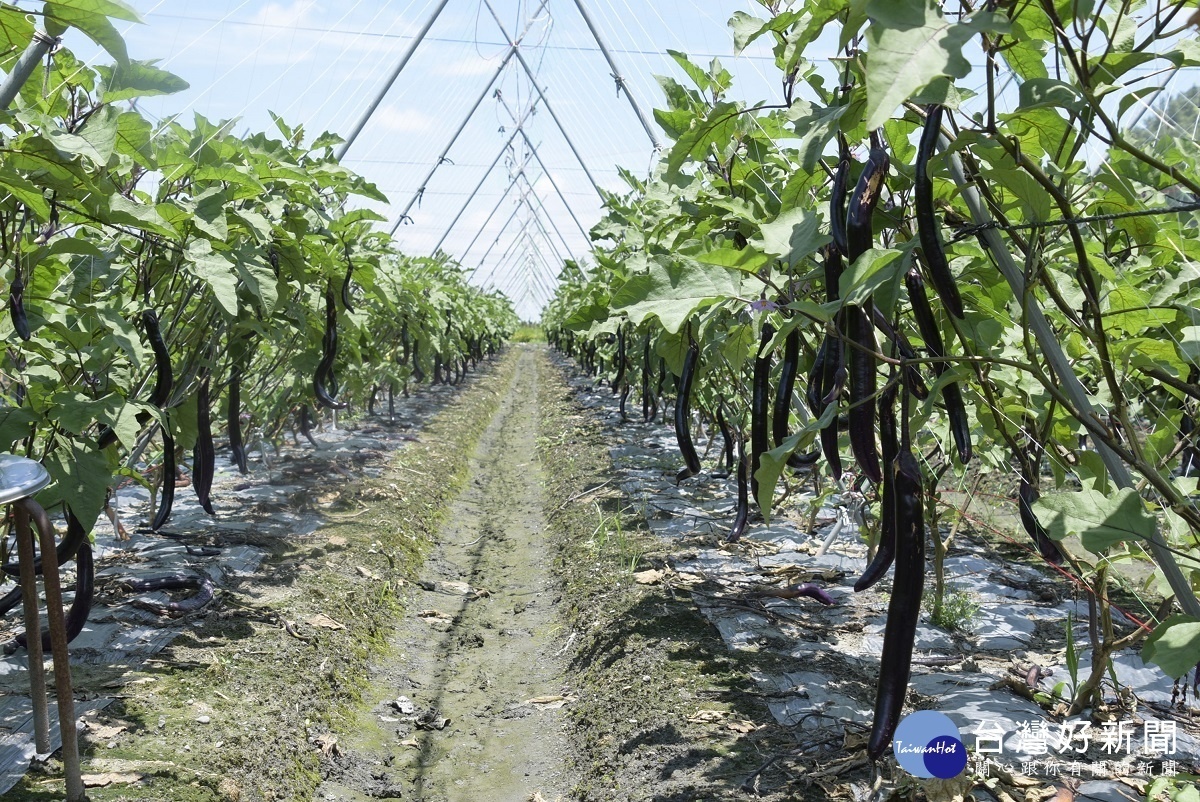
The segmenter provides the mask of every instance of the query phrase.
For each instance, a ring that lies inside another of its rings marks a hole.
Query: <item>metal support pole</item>
[[[31,40],[0,87],[0,109],[7,109],[16,97],[20,90],[46,54],[60,41],[41,30],[35,30]]]
[[[1086,390],[1075,374],[1061,346],[1058,338],[1037,304],[1024,305],[1026,290],[1023,270],[1016,263],[997,230],[987,227],[979,233],[1024,310],[1028,325],[1047,362],[1059,380],[1063,392],[1089,422],[1097,417]],[[1184,613],[1194,617],[1200,617],[1200,602],[1156,528],[1148,540],[1148,545]],[[950,172],[976,224],[985,225],[992,223],[992,218],[977,189],[968,179],[960,157],[957,153],[947,153]],[[1095,447],[1114,483],[1121,489],[1135,487],[1126,463],[1099,439],[1095,437]],[[950,141],[943,135],[939,140],[939,147],[945,152]]]
[[[466,255],[473,247],[497,211],[498,211],[511,190],[517,185],[517,177],[514,175],[495,205],[467,247],[459,257],[460,264],[465,259]]]
[[[538,210],[526,201],[533,215],[533,219],[540,234],[546,245],[557,260],[564,262],[571,257],[568,250],[568,257],[564,257],[558,246],[550,236],[537,211]]]
[[[509,245],[501,256],[492,270],[491,275],[494,276],[500,265],[502,265],[509,256],[516,253],[524,243],[531,221],[526,219]]]
[[[581,0],[575,0],[576,5],[610,67],[619,93],[623,91],[640,123],[656,151],[661,150],[662,147],[643,112],[630,92],[609,50],[598,29]]]
[[[419,187],[391,228],[389,235],[394,236],[398,228],[403,221],[409,218],[408,213],[421,197],[429,182],[439,166],[444,162],[448,153],[490,91],[516,50],[516,46],[511,46],[491,78],[451,137],[449,141],[422,181]]]
[[[441,0],[415,37],[384,85],[357,122],[355,126],[335,153],[335,158],[340,162],[380,104],[440,14],[450,0]]]
[[[486,251],[480,261],[472,272],[471,276],[482,267],[487,257],[498,242],[505,231],[515,217],[521,206],[519,203],[514,209],[512,214],[501,228],[496,237]]]
[[[21,583],[27,648],[27,663],[29,672],[35,746],[37,754],[49,754],[51,750],[49,731],[49,721],[36,573],[36,559],[29,515],[20,504],[13,505],[13,515]]]
[[[531,212],[533,212],[533,221],[536,225],[537,229],[549,251],[560,264],[567,261],[556,245],[546,229],[535,209],[530,205]],[[552,268],[547,265],[547,272],[553,272]],[[528,200],[526,202],[528,206]]]
[[[542,289],[552,296],[553,294],[554,280],[557,276],[552,266],[546,260],[543,254],[539,251],[535,251],[534,255],[544,270],[535,274]]]
[[[507,259],[497,264],[497,268],[493,276],[489,277],[488,285],[494,289],[506,295],[510,295],[512,291],[515,269],[518,265],[521,257],[514,253],[511,260]],[[515,268],[514,270],[508,270],[509,267]]]
[[[542,215],[546,218],[566,250],[573,260],[578,261],[558,226],[545,207],[543,202],[535,190],[527,175],[521,169],[520,174],[525,181],[526,186],[537,202]]]
[[[436,253],[441,247],[450,233],[483,185],[487,178],[508,150],[520,130],[521,122],[518,122],[516,127],[503,146],[492,163],[469,195],[434,248],[432,253]],[[536,100],[527,113],[526,117],[531,114],[536,104]]]
[[[583,236],[585,241],[590,243],[590,237],[575,214],[571,206],[547,167],[540,157],[540,153],[522,127],[521,133],[525,141],[555,190],[560,199]],[[498,97],[503,107],[511,119],[516,120],[516,118],[503,96]]]
[[[540,158],[540,153],[529,138],[526,132],[522,128],[521,133],[527,145],[531,150],[539,165],[550,182],[556,193],[563,203],[569,214],[586,241],[591,242],[590,237],[587,231],[582,225],[572,209],[571,205],[553,177],[547,166]]]
[[[47,609],[46,614],[52,651],[54,674],[67,802],[82,802],[85,798],[81,772],[77,730],[66,628],[63,611],[62,597],[54,529],[43,508],[29,497],[15,503],[25,508],[39,534],[40,550],[42,559],[43,585]],[[27,642],[42,637],[40,632],[27,633]]]
[[[532,17],[538,14],[549,0],[542,0],[540,4],[531,17],[531,21],[527,23],[519,38],[515,40],[507,38],[511,43],[493,76],[443,150],[414,195],[391,228],[389,235],[393,236],[401,223],[408,218],[408,213],[421,196],[436,170],[445,160],[450,150],[503,71],[514,54],[521,58],[519,48],[532,23]]]
[[[599,196],[603,199],[603,195],[598,184],[588,169],[579,152],[556,114],[537,81],[533,71],[524,58],[518,47],[514,46],[514,52],[541,100],[562,134],[568,145]],[[483,1],[496,22],[506,40],[512,41],[499,17],[492,6],[490,0]]]

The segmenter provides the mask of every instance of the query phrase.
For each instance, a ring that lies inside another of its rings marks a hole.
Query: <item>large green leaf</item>
[[[992,14],[979,12],[959,22],[952,22],[944,16],[934,0],[870,0],[867,5],[867,13],[872,22],[866,33],[868,44],[866,85],[867,93],[866,125],[870,129],[881,127],[902,103],[940,77],[963,78],[971,71],[971,65],[962,54],[963,47],[972,37],[982,32],[999,32],[1008,28],[1004,20]]]
[[[179,235],[162,216],[155,207],[137,203],[119,194],[115,194],[109,200],[109,221],[118,224],[131,224],[137,227],[175,239]]]
[[[6,50],[19,51],[23,50],[32,38],[35,28],[24,10],[5,4],[0,7],[0,49]]]
[[[1200,661],[1200,619],[1181,614],[1174,614],[1158,625],[1143,646],[1141,654],[1143,660],[1159,666],[1167,676],[1174,678],[1182,677],[1194,668]]]
[[[108,104],[140,97],[156,96],[174,93],[187,89],[189,85],[185,80],[169,72],[155,66],[156,61],[129,61],[113,66],[101,66],[97,68],[103,78],[102,99]]]
[[[193,263],[195,274],[209,286],[217,303],[231,318],[235,318],[238,312],[237,289],[237,276],[234,270],[234,265],[224,255],[214,252],[210,242],[205,239],[197,239],[189,243],[185,251],[186,258]]]
[[[135,22],[143,22],[142,18],[134,8],[121,0],[54,0],[55,5],[70,9],[78,13],[95,14]]]
[[[744,280],[751,280],[744,273],[722,267],[707,265],[688,259],[652,260],[647,273],[634,276],[614,293],[611,302],[612,308],[624,311],[636,326],[648,318],[656,316],[669,333],[678,333],[688,318],[698,310],[742,295]]]
[[[781,213],[774,221],[760,225],[760,235],[754,240],[763,251],[782,260],[788,268],[794,268],[802,260],[812,255],[821,247],[830,241],[830,237],[820,231],[821,217],[813,210],[796,208]]]
[[[1056,492],[1042,497],[1033,504],[1034,510],[1052,539],[1059,540],[1073,534],[1079,535],[1084,548],[1098,555],[1117,543],[1129,540],[1146,540],[1155,534],[1157,526],[1155,518],[1146,510],[1144,502],[1135,490],[1125,487],[1114,494],[1106,494],[1090,489],[1073,492]]]
[[[93,5],[83,0],[66,0],[66,2],[47,2],[44,9],[47,17],[65,25],[76,28],[111,55],[120,65],[129,61],[125,42],[111,22],[105,14],[84,10],[78,6]]]
[[[52,496],[67,501],[78,518],[83,521],[95,521],[102,511],[112,476],[106,455],[91,448],[85,448],[65,438],[55,438],[56,447],[49,452],[42,463],[56,483]]]

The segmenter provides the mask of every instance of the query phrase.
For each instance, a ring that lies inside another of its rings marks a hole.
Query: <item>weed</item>
[[[940,610],[933,611],[932,601],[927,600],[926,607],[935,626],[948,631],[969,632],[973,630],[975,619],[981,609],[975,594],[962,586],[949,586],[943,599]]]
[[[622,516],[635,510],[631,507],[626,507],[612,513],[606,513],[598,502],[593,502],[597,514],[598,520],[588,544],[599,559],[615,563],[623,573],[633,574],[645,551],[637,540],[622,523]]]

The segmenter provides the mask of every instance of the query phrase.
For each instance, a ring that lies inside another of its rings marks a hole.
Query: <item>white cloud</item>
[[[395,106],[385,105],[378,108],[371,116],[370,125],[389,133],[423,133],[433,130],[438,124],[436,119],[425,111],[411,107],[401,108]]]

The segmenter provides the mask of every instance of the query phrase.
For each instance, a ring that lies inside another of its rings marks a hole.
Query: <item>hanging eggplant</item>
[[[692,439],[691,428],[690,399],[692,387],[697,369],[699,357],[699,345],[693,340],[689,345],[681,374],[675,406],[674,420],[677,443],[685,464],[676,476],[676,483],[700,473],[701,464]]]
[[[209,378],[206,374],[199,384],[197,392],[197,437],[193,452],[192,485],[202,509],[210,515],[215,514],[211,502],[211,487],[215,471],[215,450],[211,426]]]

